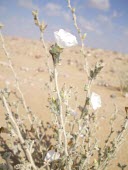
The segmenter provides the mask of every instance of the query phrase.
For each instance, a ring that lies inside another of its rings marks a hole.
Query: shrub
[[[1,33],[2,46],[8,60],[9,66],[15,78],[15,84],[18,91],[15,92],[8,88],[1,89],[0,94],[0,99],[5,110],[5,112],[7,127],[1,127],[0,132],[8,134],[10,146],[8,148],[8,142],[1,135],[1,146],[4,150],[2,156],[5,161],[5,164],[1,164],[1,169],[6,169],[13,170],[11,169],[30,170],[28,169],[53,170],[85,170],[83,169],[92,170],[102,170],[106,168],[110,165],[111,160],[115,157],[117,152],[120,147],[127,132],[128,116],[128,111],[127,107],[125,108],[126,114],[120,130],[114,130],[114,123],[116,119],[116,114],[117,110],[115,111],[110,120],[110,131],[102,146],[97,136],[98,121],[96,112],[102,105],[100,96],[94,92],[91,92],[91,87],[104,65],[102,62],[97,62],[94,68],[90,68],[84,48],[84,40],[87,34],[83,34],[78,26],[74,8],[70,5],[70,0],[67,0],[68,6],[71,11],[75,27],[81,40],[81,52],[85,60],[85,70],[88,79],[84,87],[86,96],[84,105],[79,106],[79,111],[74,110],[69,103],[71,88],[66,88],[65,84],[62,88],[59,88],[58,76],[58,72],[57,70],[61,55],[64,49],[77,44],[75,36],[61,29],[60,31],[55,33],[56,43],[50,47],[49,51],[44,41],[43,36],[45,30],[47,26],[44,22],[40,22],[38,18],[38,11],[32,11],[35,23],[38,27],[41,34],[41,38],[48,60],[47,64],[50,77],[50,82],[55,88],[55,90],[49,89],[53,92],[49,96],[48,100],[49,102],[49,109],[53,115],[53,119],[51,123],[45,123],[37,118],[27,105],[19,84],[19,80],[12,63],[10,55],[5,46],[4,38]],[[50,68],[49,60],[53,60],[53,69]],[[125,168],[126,166],[119,163],[118,167]],[[22,106],[22,110],[19,110],[19,105]],[[16,100],[12,102],[12,98]]]

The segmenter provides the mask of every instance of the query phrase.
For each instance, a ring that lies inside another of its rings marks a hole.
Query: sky
[[[85,40],[85,46],[95,48],[99,48],[116,51],[124,53],[128,53],[128,0],[71,0],[71,5],[76,8],[76,12],[78,24],[83,33],[87,33],[87,36]],[[78,39],[77,33],[74,27],[71,13],[67,7],[67,0],[0,0],[0,23],[4,24],[3,34],[9,36],[23,37],[27,38],[38,39],[40,38],[40,33],[38,29],[34,24],[32,13],[32,10],[39,10],[39,16],[40,20],[45,22],[48,26],[44,34],[45,41],[50,41],[54,42],[54,31],[58,31],[61,28],[77,36]]]

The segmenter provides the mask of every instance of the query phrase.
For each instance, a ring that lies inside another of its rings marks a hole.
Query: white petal
[[[73,116],[76,116],[77,114],[77,112],[75,110],[71,109],[70,111]]]
[[[101,100],[100,95],[97,94],[93,92],[91,96],[91,101],[90,99],[92,107],[94,110],[96,110],[101,107]]]
[[[59,159],[60,156],[61,155],[53,150],[49,150],[46,155],[44,161],[49,161],[49,162]]]
[[[61,47],[62,48],[74,46],[78,44],[78,43],[75,36],[71,34],[70,33],[63,30],[63,29],[59,29],[61,30],[54,32],[54,34],[57,45]]]

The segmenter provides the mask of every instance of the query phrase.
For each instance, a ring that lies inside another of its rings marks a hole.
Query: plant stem
[[[110,157],[105,158],[103,162],[98,168],[98,170],[105,170],[107,166],[111,165],[110,164],[110,162],[115,155],[119,149],[121,145],[124,141],[124,133],[126,132],[127,135],[127,131],[126,131],[128,127],[128,118],[127,115],[123,124],[124,129],[123,127],[122,129],[115,139],[114,142],[116,145],[116,149],[115,147],[114,152],[111,153]]]
[[[85,61],[85,68],[88,78],[89,76],[89,68],[86,54],[84,48],[84,39],[82,37],[82,33],[79,27],[78,28],[76,13],[75,15],[75,11],[71,5],[71,4],[70,0],[67,0],[68,4],[68,8],[69,8],[72,14],[73,19],[74,23],[74,25],[77,31],[80,38],[81,44],[81,51],[84,57]]]
[[[85,61],[85,68],[87,76],[87,80],[88,88],[86,96],[85,103],[83,111],[84,111],[84,110],[86,106],[86,101],[87,97],[90,97],[90,91],[92,82],[93,81],[89,79],[90,75],[89,74],[89,66],[86,53],[85,54],[84,45],[84,38],[82,38],[82,32],[78,25],[77,20],[77,19],[74,8],[71,6],[71,0],[67,0],[68,6],[68,7],[70,10],[71,11],[74,23],[74,25],[78,33],[81,43],[81,51]],[[83,114],[82,112],[81,117]]]
[[[49,59],[49,53],[46,45],[44,39],[44,33],[42,31],[40,34],[40,39],[43,45],[44,50],[45,48],[46,55],[48,60],[47,61],[48,72],[50,73],[51,68],[50,70]]]
[[[37,167],[36,167],[33,159],[31,153],[28,148],[24,148],[25,141],[24,138],[23,138],[19,128],[14,118],[13,117],[12,113],[9,108],[7,101],[3,95],[3,102],[7,112],[9,115],[9,117],[14,128],[19,138],[20,142],[24,149],[23,152],[24,150],[26,157],[27,155],[27,158],[31,164],[34,170],[37,170]]]
[[[13,66],[10,55],[7,50],[5,46],[5,42],[1,32],[0,30],[0,35],[2,43],[2,47],[6,56],[7,57],[10,69],[11,69],[15,79],[16,85],[16,87],[18,91],[21,96],[22,102],[26,112],[28,113],[29,111],[27,107],[25,99],[23,94],[20,88],[20,87],[17,75],[13,67]],[[32,124],[32,122],[30,117],[28,114],[28,118],[31,124]]]
[[[65,126],[64,122],[64,118],[62,110],[62,102],[59,89],[58,84],[58,77],[57,79],[58,75],[57,70],[55,64],[54,66],[54,71],[55,85],[56,90],[58,98],[59,103],[59,107],[60,119],[63,131],[64,138],[64,142],[65,152],[66,156],[68,156],[67,145],[67,140]]]

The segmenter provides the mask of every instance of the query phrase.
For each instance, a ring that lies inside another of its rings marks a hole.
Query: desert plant
[[[128,73],[127,72],[125,73],[120,72],[119,74],[120,86],[120,90],[122,94],[123,96],[124,94],[124,96],[128,94]]]
[[[104,65],[102,62],[97,62],[93,68],[90,68],[84,48],[84,40],[87,34],[83,34],[78,26],[74,8],[71,5],[70,0],[67,0],[67,4],[72,14],[75,26],[80,37],[81,45],[81,52],[85,60],[85,69],[87,77],[87,81],[84,86],[85,96],[85,101],[83,105],[78,106],[79,110],[73,109],[70,103],[71,98],[72,88],[65,85],[59,88],[58,75],[58,65],[61,58],[61,54],[65,48],[69,48],[71,46],[77,45],[77,40],[75,36],[61,29],[54,33],[56,43],[50,47],[49,52],[44,40],[43,35],[46,28],[46,24],[40,22],[38,16],[38,11],[32,11],[35,23],[38,27],[41,34],[41,38],[48,60],[47,64],[50,78],[50,82],[53,86],[48,86],[51,92],[48,99],[49,103],[49,108],[53,116],[51,123],[45,123],[37,118],[26,103],[21,89],[18,82],[18,76],[14,69],[10,56],[6,48],[3,36],[0,34],[3,49],[8,60],[9,65],[14,75],[16,82],[16,90],[15,92],[8,88],[0,89],[0,99],[5,111],[7,127],[1,127],[1,133],[6,133],[10,140],[8,141],[1,136],[1,146],[4,150],[2,156],[5,161],[5,164],[1,164],[1,169],[14,169],[27,170],[31,169],[38,170],[36,169],[45,170],[92,170],[103,170],[107,168],[119,149],[127,133],[128,117],[128,108],[125,109],[126,113],[123,123],[120,130],[115,130],[114,125],[117,115],[117,110],[116,108],[110,120],[110,132],[102,145],[97,136],[97,131],[100,119],[98,119],[97,114],[98,109],[100,108],[102,104],[100,96],[94,92],[91,91],[91,87]],[[49,60],[53,60],[53,66],[50,68]],[[19,109],[21,105],[25,109],[19,110]],[[126,167],[120,165],[121,169]],[[11,101],[13,97],[16,101]],[[77,95],[74,99],[77,100]],[[25,117],[27,113],[28,117]],[[7,147],[9,143],[10,147]]]

